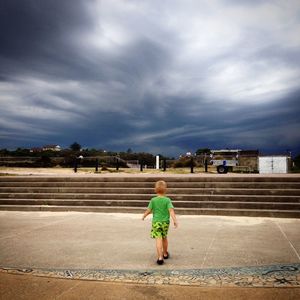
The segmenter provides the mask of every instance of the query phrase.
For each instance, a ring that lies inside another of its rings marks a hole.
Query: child
[[[170,215],[171,215],[175,228],[177,228],[178,224],[171,199],[165,196],[167,185],[165,181],[160,180],[156,182],[155,187],[155,191],[157,194],[157,196],[152,198],[142,218],[143,221],[149,214],[153,213],[152,227],[151,232],[151,237],[156,239],[156,246],[158,259],[157,260],[157,264],[161,265],[164,263],[164,259],[166,259],[169,257],[168,248],[168,241],[167,236],[169,227],[170,219]]]

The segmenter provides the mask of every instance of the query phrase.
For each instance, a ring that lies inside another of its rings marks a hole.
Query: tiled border
[[[37,276],[74,279],[119,282],[149,284],[162,284],[193,285],[206,287],[213,286],[226,287],[224,286],[237,287],[300,287],[300,264],[286,264],[266,266],[246,267],[239,267],[215,269],[199,269],[177,270],[108,270],[86,269],[32,269],[28,268],[22,269],[7,267],[0,267],[0,272],[15,274],[29,274]]]

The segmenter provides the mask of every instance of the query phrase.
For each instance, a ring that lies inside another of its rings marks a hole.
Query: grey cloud
[[[172,155],[202,147],[241,147],[260,148],[266,151],[283,151],[287,148],[300,149],[300,137],[296,130],[300,123],[299,114],[300,42],[298,38],[300,21],[296,16],[300,8],[293,2],[290,9],[281,3],[282,11],[273,2],[245,1],[185,1],[158,2],[124,1],[8,1],[3,1],[0,12],[0,34],[1,38],[0,59],[0,101],[2,108],[0,112],[0,147],[28,146],[49,142],[67,146],[75,140],[88,147],[98,147],[125,150],[130,147],[136,150],[158,152]],[[287,17],[293,17],[289,25],[284,22]]]

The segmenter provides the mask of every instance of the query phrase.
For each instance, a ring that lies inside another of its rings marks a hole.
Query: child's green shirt
[[[148,208],[152,210],[153,214],[153,218],[152,222],[169,222],[170,218],[169,208],[174,208],[174,207],[171,201],[171,199],[165,196],[157,196],[152,198],[148,206]]]

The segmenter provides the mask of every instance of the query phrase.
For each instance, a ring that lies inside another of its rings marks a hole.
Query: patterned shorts
[[[152,223],[151,236],[153,238],[166,238],[168,233],[169,226],[169,222],[154,222]]]

